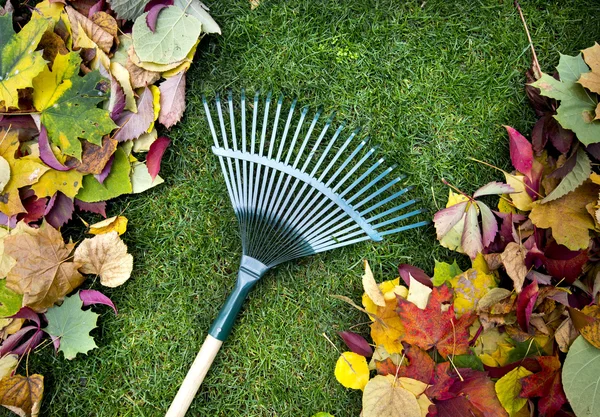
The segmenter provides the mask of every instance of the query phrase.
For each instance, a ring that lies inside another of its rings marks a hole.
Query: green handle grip
[[[236,318],[249,292],[265,273],[270,268],[253,258],[245,255],[242,257],[236,284],[209,330],[209,334],[220,341],[225,341],[229,335],[231,331]]]

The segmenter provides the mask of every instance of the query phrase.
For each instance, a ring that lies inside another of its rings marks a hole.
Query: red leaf
[[[538,403],[538,408],[541,416],[552,417],[558,412],[567,401],[561,382],[561,363],[557,356],[543,356],[535,358],[543,369],[539,372],[521,379],[522,388],[520,396],[526,398],[537,397],[541,397]]]
[[[410,276],[422,284],[430,288],[433,288],[432,280],[423,270],[417,267],[407,264],[400,264],[398,267],[399,274],[408,287],[410,284]]]
[[[436,402],[435,406],[437,410],[437,417],[455,417],[459,416],[480,417],[484,416],[465,396],[459,396],[444,401]],[[427,417],[431,417],[430,413]]]
[[[355,333],[345,331],[347,332],[338,332],[338,333],[350,350],[353,352],[366,357],[372,357],[373,351],[371,347],[368,343],[365,338]]]
[[[457,321],[452,304],[446,311],[442,311],[442,304],[450,304],[452,300],[452,292],[446,285],[434,287],[426,309],[422,310],[412,303],[398,296],[398,313],[402,320],[405,329],[404,342],[418,346],[425,350],[435,347],[444,358],[451,354],[458,355],[467,353],[469,345],[469,327],[477,317],[472,313],[466,313]]]
[[[402,368],[398,373],[399,376],[407,377],[421,381],[427,384],[429,384],[434,375],[435,363],[431,357],[423,350],[418,347],[404,344],[404,353],[409,362],[408,366]]]
[[[559,280],[565,279],[564,280],[571,284],[577,280],[582,273],[583,267],[589,258],[588,255],[587,250],[577,251],[572,251],[562,245],[557,244],[553,242],[546,247],[543,259],[544,264],[548,273]]]
[[[517,320],[520,326],[523,331],[528,332],[529,330],[529,323],[532,312],[539,294],[539,290],[538,285],[536,281],[535,281],[524,288],[518,296],[517,301]]]
[[[153,181],[160,171],[161,160],[166,149],[170,143],[170,139],[164,136],[162,136],[157,138],[151,145],[148,152],[146,161],[147,169]]]
[[[453,394],[450,393],[450,389],[454,383],[454,379],[450,374],[450,362],[445,362],[437,365],[435,369],[434,377],[430,381],[430,387],[427,388],[425,394],[432,400],[443,400],[453,398]]]
[[[508,133],[509,139],[510,155],[513,166],[518,171],[531,178],[531,173],[533,162],[533,151],[531,143],[515,129],[509,126],[504,126]]]
[[[102,215],[105,219],[107,217],[106,212],[106,203],[105,201],[93,203],[89,203],[81,201],[82,200],[74,199],[75,206],[80,210],[98,214]]]

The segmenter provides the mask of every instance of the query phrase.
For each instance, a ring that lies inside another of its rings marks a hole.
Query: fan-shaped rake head
[[[401,184],[404,176],[393,177],[394,167],[382,168],[383,158],[376,158],[376,147],[368,147],[368,138],[359,138],[360,129],[344,134],[344,124],[332,129],[334,113],[327,119],[322,127],[317,127],[322,116],[322,109],[317,109],[313,117],[308,117],[309,107],[298,109],[296,100],[284,107],[283,95],[274,103],[270,92],[262,102],[258,92],[249,104],[242,90],[240,104],[234,103],[231,91],[224,103],[217,94],[213,110],[204,97],[203,102],[214,142],[213,152],[218,156],[232,204],[240,225],[244,255],[254,258],[269,268],[286,261],[367,240],[381,241],[384,236],[425,225],[428,221],[410,223],[409,219],[426,211],[415,207],[420,199],[406,199],[405,194],[413,188]],[[213,120],[212,113],[216,113],[216,124]]]

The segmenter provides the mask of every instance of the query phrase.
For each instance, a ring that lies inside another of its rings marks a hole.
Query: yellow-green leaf
[[[498,380],[495,385],[495,390],[502,405],[511,417],[515,416],[527,403],[527,399],[519,397],[522,388],[521,379],[532,374],[533,373],[521,366],[518,366]]]
[[[53,105],[72,85],[70,78],[77,76],[80,68],[81,60],[78,52],[71,52],[65,55],[57,54],[51,71],[47,65],[42,72],[33,80],[33,101],[35,107],[39,112]]]

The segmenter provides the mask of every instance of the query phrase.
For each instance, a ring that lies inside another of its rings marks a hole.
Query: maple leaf
[[[18,107],[18,90],[32,86],[32,80],[46,67],[41,51],[34,51],[49,25],[49,21],[45,19],[32,19],[23,27],[19,33],[15,34],[12,28],[12,14],[8,13],[0,17],[0,32],[2,41],[4,45],[0,53],[0,101],[5,108]]]
[[[582,74],[578,81],[584,87],[593,92],[600,94],[600,46],[596,41],[593,46],[583,50],[583,55],[586,63],[592,71]]]
[[[553,417],[567,401],[561,382],[561,362],[557,356],[539,356],[535,358],[541,367],[541,371],[532,375],[527,376],[521,379],[522,390],[520,396],[526,398],[537,397],[541,397],[538,403],[538,407],[541,416]]]
[[[7,277],[7,287],[14,291],[24,295],[23,304],[28,306],[37,311],[41,311],[51,306],[80,285],[84,281],[84,277],[77,271],[78,264],[69,261],[74,244],[65,244],[60,233],[45,221],[34,236],[28,233],[5,237],[5,252],[16,260],[16,264],[10,271]]]
[[[0,380],[0,405],[5,407],[14,412],[20,416],[28,416],[35,417],[39,415],[40,408],[44,390],[43,375],[35,374],[27,377],[19,375],[9,376]]]
[[[71,78],[77,76],[80,69],[81,59],[79,53],[75,52],[70,52],[66,54],[57,54],[52,64],[52,71],[47,65],[37,77],[33,79],[33,102],[36,109],[41,111],[53,105],[72,85]]]
[[[89,332],[95,328],[98,315],[89,310],[82,310],[83,303],[78,292],[70,297],[66,297],[62,305],[49,308],[45,315],[49,325],[44,329],[54,340],[58,339],[60,342],[59,351],[62,351],[66,359],[74,359],[78,353],[85,353],[97,347]]]
[[[12,131],[0,130],[0,155],[8,164],[10,168],[11,176],[0,195],[0,211],[6,215],[11,216],[26,211],[21,201],[18,189],[25,186],[34,184],[39,180],[41,176],[50,169],[37,158],[32,157],[15,159],[15,155],[19,148],[20,144],[17,131]]]
[[[110,287],[116,287],[121,285],[129,279],[133,268],[133,259],[132,255],[127,253],[127,247],[115,230],[107,233],[96,235],[94,238],[86,239],[76,248],[74,257],[77,264],[81,265],[80,271],[87,274],[95,274],[99,275],[101,284]]]
[[[83,77],[75,76],[71,78],[72,86],[56,99],[55,103],[41,112],[41,121],[46,128],[52,142],[58,146],[64,154],[80,159],[82,151],[82,146],[79,138],[85,139],[101,147],[103,135],[110,133],[116,126],[110,117],[107,111],[96,107],[99,102],[105,100],[105,85],[98,71],[93,71]]]
[[[578,82],[582,75],[590,71],[580,54],[574,57],[561,54],[557,69],[560,76],[560,81],[544,73],[540,79],[531,85],[540,89],[542,95],[559,100],[560,104],[554,117],[564,128],[572,130],[580,141],[586,145],[600,142],[600,122],[595,121],[595,111],[598,104],[596,99],[586,92],[583,86]]]
[[[408,301],[401,298],[397,300],[398,306],[397,311],[404,329],[403,341],[420,347],[427,350],[435,346],[439,353],[445,358],[450,354],[454,355],[465,354],[468,350],[469,334],[468,327],[476,320],[476,315],[472,313],[465,314],[457,321],[452,304],[444,312],[441,306],[450,304],[452,300],[452,292],[445,284],[443,286],[434,288],[426,308],[422,310]]]
[[[533,202],[530,218],[534,225],[544,229],[551,228],[553,236],[558,244],[564,245],[569,249],[574,250],[587,249],[590,237],[589,230],[594,230],[596,226],[594,219],[587,210],[586,206],[590,203],[595,203],[598,199],[598,194],[600,187],[588,180],[573,191],[558,199],[544,204],[537,202]]]

